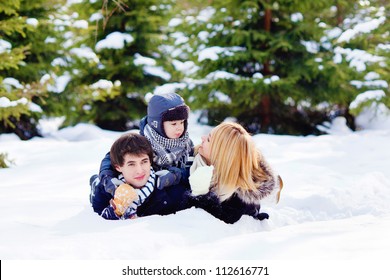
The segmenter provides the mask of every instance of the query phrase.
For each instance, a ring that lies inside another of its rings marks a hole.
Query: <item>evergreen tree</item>
[[[12,0],[14,1],[1,2],[0,5],[0,122],[0,133],[7,132],[17,129],[16,124],[22,116],[28,115],[30,112],[28,105],[31,101],[32,95],[22,89],[25,89],[20,82],[6,74],[10,69],[19,69],[20,65],[26,56],[26,52],[30,49],[28,45],[13,46],[11,37],[16,35],[25,36],[26,23],[25,20],[18,15],[18,11],[20,4],[19,0]],[[23,131],[20,136],[23,136]]]
[[[51,62],[56,55],[59,45],[50,43],[47,39],[54,39],[58,36],[54,29],[53,24],[49,23],[48,15],[53,12],[59,2],[58,0],[14,0],[9,2],[0,4],[0,40],[3,44],[3,48],[0,47],[0,88],[2,101],[3,106],[0,106],[0,132],[14,132],[22,139],[28,139],[39,134],[37,127],[37,122],[42,114],[42,110],[39,104],[44,104],[44,98],[47,92],[45,81],[40,79],[51,69]]]
[[[70,49],[81,48],[90,50],[90,57],[82,57],[78,55],[73,55],[70,65],[72,78],[62,95],[67,98],[68,102],[72,105],[74,114],[68,116],[68,123],[74,123],[91,120],[99,126],[103,128],[115,130],[125,130],[131,128],[131,121],[142,117],[146,111],[144,99],[145,94],[153,91],[155,87],[170,80],[171,76],[163,67],[168,65],[159,47],[162,43],[166,16],[171,7],[168,1],[147,0],[111,1],[104,0],[74,5],[70,8],[79,11],[80,19],[88,19],[91,28],[95,28],[92,32],[90,29],[85,39],[74,43]]]
[[[349,1],[335,1],[337,5],[333,12],[337,14],[337,22],[331,32],[336,35],[332,38],[331,43],[339,56],[343,61],[360,73],[358,79],[351,81],[355,88],[355,98],[357,92],[357,98],[350,105],[350,112],[355,116],[360,113],[362,109],[383,103],[390,107],[389,98],[390,66],[389,62],[390,54],[390,35],[388,31],[389,22],[390,4],[386,1],[379,0],[369,1],[356,1],[352,6]],[[331,17],[325,15],[323,18],[331,27],[332,24]]]
[[[363,74],[350,67],[349,62],[335,63],[334,58],[334,47],[331,42],[323,42],[325,31],[330,28],[321,19],[322,12],[334,9],[329,1],[303,1],[239,0],[223,1],[215,0],[210,7],[200,12],[205,14],[212,13],[210,17],[199,21],[200,13],[193,16],[184,15],[185,21],[180,27],[188,36],[200,69],[196,74],[195,80],[189,80],[186,92],[192,108],[208,108],[208,119],[211,124],[221,121],[228,116],[234,116],[253,132],[263,132],[297,134],[316,133],[316,125],[337,115],[349,116],[349,105],[357,95],[356,88],[349,82],[362,78]]]

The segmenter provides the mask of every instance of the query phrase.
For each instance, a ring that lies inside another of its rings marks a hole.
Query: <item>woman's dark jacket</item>
[[[264,174],[261,178],[253,178],[256,185],[257,186],[255,190],[248,191],[238,188],[230,197],[225,200],[221,200],[218,196],[216,191],[213,191],[219,187],[216,185],[212,185],[209,192],[206,194],[188,198],[190,205],[203,209],[215,217],[227,223],[231,224],[236,222],[244,215],[249,215],[256,219],[261,220],[268,218],[268,214],[264,213],[260,213],[260,200],[266,197],[276,195],[276,203],[278,202],[280,191],[283,186],[282,178],[275,173],[264,159],[259,161],[259,166],[262,170]]]
[[[220,203],[218,196],[213,192],[209,192],[209,193],[190,198],[190,204],[195,207],[203,209],[217,218],[225,222],[225,223],[232,224],[236,222],[244,215],[248,215],[258,219],[259,212],[260,208],[260,204],[248,204],[242,201],[236,193],[235,193],[228,199]]]

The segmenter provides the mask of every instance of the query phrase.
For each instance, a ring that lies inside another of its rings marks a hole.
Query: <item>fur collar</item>
[[[259,205],[261,200],[266,199],[271,201],[274,203],[279,203],[280,192],[283,186],[282,178],[274,172],[267,162],[264,159],[259,162],[259,166],[264,170],[266,178],[265,180],[255,180],[258,185],[257,189],[254,191],[246,191],[238,188],[233,195],[236,194],[240,200],[247,204]],[[190,173],[193,173],[198,167],[207,165],[204,160],[198,153],[194,159],[193,166],[192,164]],[[210,189],[217,188],[213,184]]]
[[[238,188],[235,193],[244,203],[249,204],[259,205],[261,200],[266,199],[264,198],[269,198],[277,203],[279,199],[278,199],[282,185],[282,182],[280,176],[276,175],[266,161],[262,160],[259,164],[262,169],[264,170],[266,178],[265,180],[256,180],[257,186],[257,190],[246,191]]]

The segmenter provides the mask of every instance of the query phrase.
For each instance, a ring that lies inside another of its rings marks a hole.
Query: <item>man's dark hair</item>
[[[129,154],[139,156],[144,154],[148,155],[151,164],[153,164],[153,151],[152,147],[147,138],[139,134],[135,133],[128,133],[123,135],[115,141],[111,147],[110,152],[110,156],[111,162],[113,166],[123,166],[124,162],[124,158],[126,154]]]

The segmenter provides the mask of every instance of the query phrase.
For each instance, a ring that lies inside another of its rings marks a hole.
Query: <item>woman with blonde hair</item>
[[[260,213],[260,201],[265,198],[275,196],[275,203],[279,201],[280,192],[283,186],[281,178],[273,171],[257,148],[250,134],[240,124],[229,122],[223,122],[212,130],[207,136],[203,136],[201,145],[197,149],[197,153],[190,171],[191,174],[189,179],[192,191],[191,204],[196,207],[204,209],[211,214],[227,223],[234,223],[240,219],[243,215],[249,215],[257,219],[262,220],[269,217],[267,213]]]

